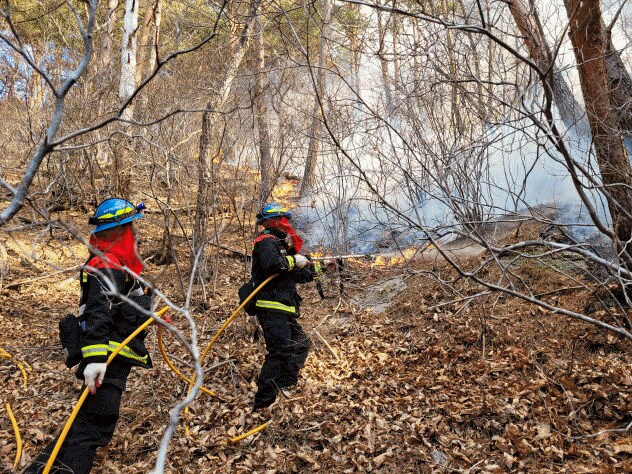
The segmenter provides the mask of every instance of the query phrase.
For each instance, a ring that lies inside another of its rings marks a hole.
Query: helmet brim
[[[112,222],[100,224],[95,227],[91,232],[91,234],[95,234],[99,232],[129,223],[140,218],[144,217],[144,214],[138,213],[134,215],[121,220],[116,222]]]

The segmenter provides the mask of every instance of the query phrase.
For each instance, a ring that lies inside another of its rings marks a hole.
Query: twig
[[[315,328],[311,330],[318,336],[318,337],[328,349],[338,362],[340,360],[336,352],[325,339]]]
[[[8,284],[3,288],[7,289],[20,286],[22,285],[31,283],[40,280],[44,279],[60,274],[65,273],[69,273],[74,272],[81,268],[81,265],[76,265],[76,266],[65,269],[60,270],[36,277]]]
[[[591,438],[599,436],[603,434],[610,433],[623,433],[629,431],[632,427],[632,422],[630,422],[625,428],[621,428],[609,429],[603,430],[597,433],[577,437],[573,437],[570,439],[577,440],[585,438]]]
[[[328,422],[328,420],[324,420],[326,421],[323,421],[314,425],[304,428],[298,429],[295,431],[302,432],[309,431],[317,428]]]

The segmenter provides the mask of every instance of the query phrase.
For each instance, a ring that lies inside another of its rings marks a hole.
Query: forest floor
[[[406,264],[377,265],[368,261],[350,261],[342,280],[335,271],[323,277],[325,300],[320,299],[313,284],[304,285],[301,323],[312,340],[312,349],[293,399],[280,401],[273,409],[273,423],[260,433],[232,445],[229,439],[262,423],[250,413],[256,377],[264,357],[264,345],[254,320],[242,313],[208,355],[204,385],[220,394],[222,402],[200,393],[179,425],[169,448],[166,473],[289,473],[296,472],[357,473],[617,473],[632,472],[632,433],[600,432],[629,425],[632,420],[632,360],[629,342],[593,327],[498,294],[467,298],[483,290],[466,281],[444,284],[456,277],[454,271],[431,249]],[[56,323],[67,313],[75,311],[79,291],[75,273],[57,273],[43,261],[66,268],[82,263],[87,255],[81,243],[43,237],[32,244],[34,235],[15,232],[0,244],[2,256],[0,347],[29,366],[26,384],[14,360],[0,357],[0,399],[10,404],[25,444],[19,471],[53,438],[67,420],[82,386],[62,361]],[[187,386],[172,373],[157,350],[155,328],[146,339],[156,367],[147,371],[135,369],[130,377],[115,437],[108,448],[100,450],[92,473],[141,473],[151,469],[172,408],[185,397]],[[230,252],[220,251],[216,293],[209,283],[206,303],[199,292],[194,293],[191,311],[197,323],[200,348],[205,346],[237,305],[236,290],[245,279],[245,260]],[[523,277],[570,309],[582,309],[588,303],[585,289],[561,290],[560,275],[536,264],[525,267]],[[148,275],[173,302],[183,304],[180,273],[187,249],[181,240],[180,265],[155,266],[149,258]],[[11,472],[16,450],[15,435],[5,411],[0,418],[0,472]],[[162,228],[157,216],[148,215],[143,222],[143,255],[158,249]],[[189,375],[186,353],[169,334],[165,340],[176,366]],[[480,254],[465,251],[456,255],[466,267],[480,263]],[[174,325],[187,332],[186,321],[174,313]],[[84,214],[66,215],[67,220],[86,221]]]

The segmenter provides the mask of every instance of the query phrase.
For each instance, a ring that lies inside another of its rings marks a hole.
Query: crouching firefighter
[[[67,354],[66,364],[69,368],[78,365],[76,375],[89,389],[90,393],[81,408],[57,456],[51,472],[81,474],[90,473],[97,448],[106,446],[111,439],[118,419],[121,399],[131,367],[151,368],[152,362],[144,344],[145,332],[139,334],[106,366],[107,355],[114,351],[124,339],[148,319],[152,307],[148,289],[133,276],[142,273],[144,266],[139,257],[137,241],[139,234],[136,220],[142,217],[143,204],[136,206],[123,199],[111,198],[102,202],[88,222],[96,226],[90,236],[91,255],[81,271],[81,291],[79,317],[69,315],[60,322],[60,338]],[[42,472],[56,443],[55,438],[24,472],[29,474]]]
[[[308,283],[323,274],[320,263],[311,261],[300,253],[303,242],[290,224],[291,214],[289,210],[274,203],[264,206],[257,214],[257,225],[263,226],[263,232],[255,239],[252,254],[252,280],[256,287],[271,275],[279,274],[257,293],[253,310],[263,331],[267,353],[257,381],[258,388],[254,402],[254,411],[269,407],[275,400],[279,389],[286,395],[291,387],[297,384],[299,373],[307,358],[310,345],[308,338],[298,323],[300,303],[301,299],[296,290],[297,283]]]

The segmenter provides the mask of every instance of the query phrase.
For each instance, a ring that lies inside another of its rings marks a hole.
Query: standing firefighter
[[[144,267],[139,257],[137,246],[138,228],[136,220],[142,217],[143,204],[136,206],[123,199],[109,198],[99,205],[89,223],[96,226],[90,235],[91,255],[81,272],[81,290],[79,318],[69,315],[60,322],[60,333],[62,344],[67,352],[66,365],[71,368],[78,364],[76,376],[84,381],[90,392],[79,412],[57,456],[51,472],[90,473],[96,449],[107,445],[111,439],[118,419],[121,399],[132,365],[150,369],[152,364],[144,343],[144,331],[135,338],[106,366],[107,354],[113,352],[126,337],[148,319],[151,303],[147,290],[134,276],[140,274]],[[42,472],[55,445],[55,439],[26,470],[28,474]]]
[[[258,213],[256,223],[264,228],[263,232],[255,239],[252,254],[252,280],[258,285],[271,275],[278,274],[255,297],[254,311],[263,331],[267,352],[258,380],[258,391],[255,396],[254,409],[258,410],[270,406],[275,400],[279,389],[286,395],[288,389],[297,384],[299,372],[306,360],[310,344],[308,338],[297,321],[301,299],[296,290],[297,283],[308,283],[323,274],[320,264],[310,262],[308,258],[300,254],[303,242],[289,222],[291,215],[288,209],[276,204],[272,203],[264,206]]]

